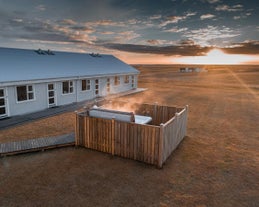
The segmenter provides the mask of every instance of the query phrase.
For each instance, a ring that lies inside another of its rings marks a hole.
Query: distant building
[[[0,80],[0,118],[34,112],[57,106],[93,99],[97,97],[105,96],[131,90],[137,88],[137,80],[139,71],[123,62],[111,55],[62,52],[56,52],[48,50],[28,50],[22,49],[0,48],[0,69],[1,73]]]
[[[179,71],[180,72],[186,73],[193,72],[207,72],[207,70],[202,68],[180,68]]]

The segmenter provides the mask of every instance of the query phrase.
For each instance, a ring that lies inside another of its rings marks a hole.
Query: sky
[[[112,54],[130,64],[255,64],[259,64],[259,1],[255,0],[93,0],[0,0],[0,47],[22,48],[29,49],[46,49],[64,51]]]

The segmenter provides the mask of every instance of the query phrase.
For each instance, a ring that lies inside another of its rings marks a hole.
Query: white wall
[[[48,108],[48,96],[47,83],[39,83],[33,84],[34,94],[34,99],[20,102],[17,101],[16,86],[10,86],[6,87],[7,91],[8,106],[9,112],[9,116],[14,116],[43,110]],[[62,93],[62,81],[58,82],[55,82],[56,90],[55,89],[56,97],[56,105],[59,106],[93,99],[96,97],[95,92],[95,81],[97,78],[91,78],[91,89],[87,91],[81,91],[81,79],[77,80],[73,80],[74,84],[74,89],[73,93],[65,94]],[[114,86],[114,76],[110,77],[106,77],[98,78],[99,81],[99,96],[104,96],[108,95],[107,90],[107,78],[110,78],[110,94],[114,94],[130,90],[133,88],[137,88],[137,75],[134,75],[135,79],[134,85],[132,88],[132,75],[129,76],[129,83],[124,83],[124,76],[120,76],[120,85]],[[53,81],[48,83],[54,83]]]
[[[17,101],[16,86],[13,86],[7,87],[9,113],[9,116],[19,115],[20,114],[24,114],[41,110],[47,108],[47,91],[46,84],[42,83],[40,84],[33,84],[34,92],[34,99],[32,100],[25,101],[19,102]]]

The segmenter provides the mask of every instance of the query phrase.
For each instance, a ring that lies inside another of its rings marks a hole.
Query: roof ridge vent
[[[47,53],[49,55],[56,55],[49,49],[46,51],[44,52]]]
[[[55,55],[54,52],[53,52],[50,50],[49,49],[45,51],[40,49],[40,48],[37,50],[35,50],[36,53],[40,55]]]
[[[98,53],[94,54],[96,53],[91,53],[90,56],[95,57],[103,57]]]
[[[40,55],[45,55],[44,51],[39,48],[38,50],[35,50],[36,53]]]

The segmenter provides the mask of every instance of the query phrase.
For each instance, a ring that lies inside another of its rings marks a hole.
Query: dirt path
[[[174,85],[176,77],[165,76],[158,70],[150,72],[143,69],[142,73],[149,75],[140,80],[140,87],[148,87],[149,91],[127,97],[123,100],[133,101],[158,102],[164,104],[181,106],[186,104],[190,104],[190,110],[187,136],[179,147],[167,161],[163,169],[159,170],[146,164],[111,156],[101,153],[81,148],[67,148],[18,156],[0,158],[0,206],[42,206],[149,206],[216,207],[220,206],[229,207],[249,207],[258,206],[259,200],[259,133],[258,129],[259,115],[259,105],[254,95],[258,96],[258,90],[254,90],[250,94],[246,87],[233,88],[221,84],[228,81],[234,84],[240,84],[238,80],[229,72],[202,74],[187,78],[194,84],[208,85],[208,87],[192,87],[190,83],[185,85],[186,80],[182,77]],[[245,82],[252,84],[256,79],[243,71],[238,77]]]

